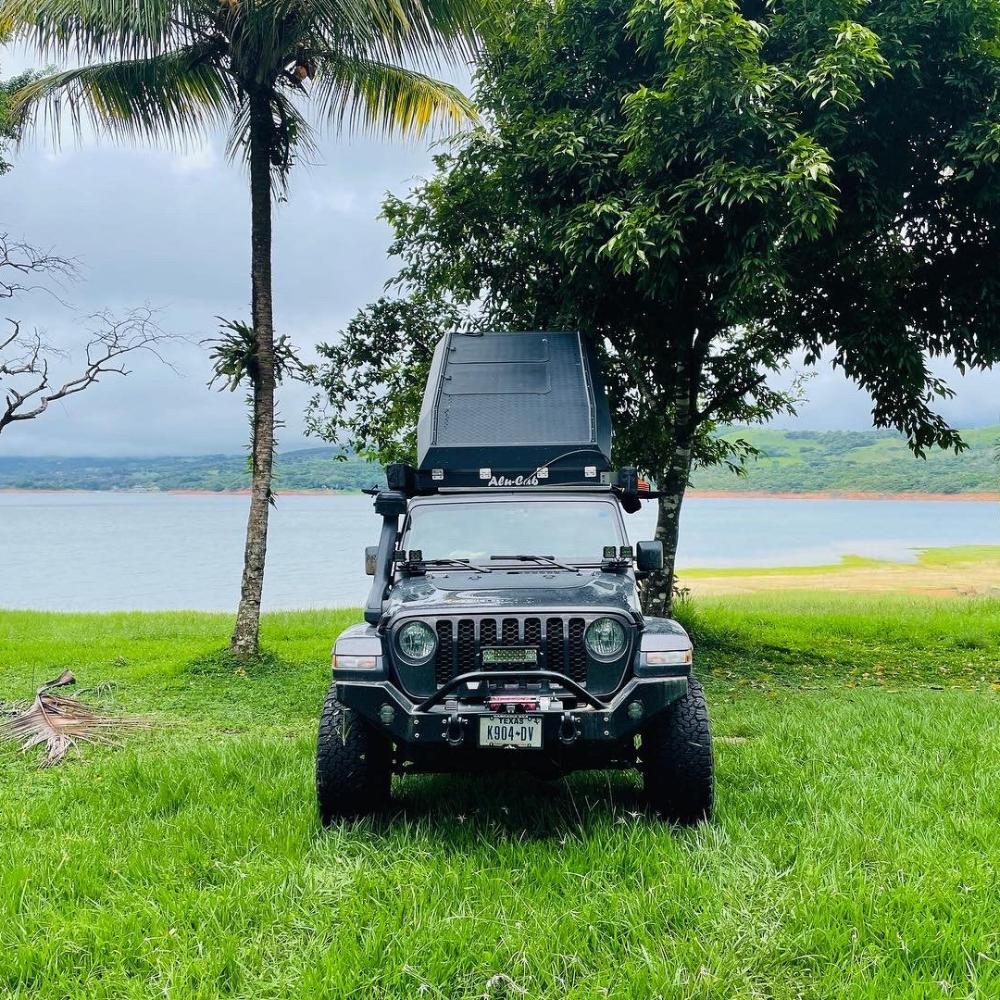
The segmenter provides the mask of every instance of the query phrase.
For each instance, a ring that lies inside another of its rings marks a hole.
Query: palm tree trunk
[[[252,397],[253,421],[251,499],[248,519],[240,602],[230,646],[231,652],[244,656],[254,655],[258,651],[260,613],[266,553],[273,466],[275,390],[271,257],[272,243],[272,219],[270,146],[273,123],[269,102],[266,97],[252,97],[250,121],[250,184],[252,220],[251,237],[252,316],[256,350]]]

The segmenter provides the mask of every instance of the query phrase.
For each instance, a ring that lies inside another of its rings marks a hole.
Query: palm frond
[[[101,64],[49,74],[30,83],[15,95],[14,107],[31,116],[42,110],[49,112],[57,132],[65,112],[77,131],[86,120],[98,131],[106,131],[129,139],[150,138],[162,141],[182,141],[207,132],[229,121],[237,97],[232,79],[212,61],[213,50],[205,43],[155,57]]]
[[[96,58],[138,59],[162,53],[174,45],[184,29],[206,4],[191,0],[0,0],[0,35],[7,33],[15,35],[46,54],[62,60],[70,59],[86,61]]]
[[[459,125],[464,121],[476,121],[475,105],[456,87],[411,69],[378,61],[344,57],[332,52],[328,57],[318,60],[312,96],[317,100],[321,114],[338,129],[346,125],[352,129],[418,137],[435,124]]]
[[[46,750],[41,761],[42,768],[58,764],[70,749],[79,743],[117,743],[116,737],[122,730],[151,728],[152,720],[131,716],[115,716],[102,714],[81,701],[52,693],[51,688],[75,683],[75,677],[66,671],[61,677],[40,687],[30,707],[11,718],[0,722],[0,742],[14,742],[24,753],[40,745]]]
[[[336,16],[334,10],[327,10],[326,0],[313,0],[309,5],[309,22],[313,51],[337,51],[347,56],[392,64],[400,64],[427,71],[439,70],[442,65],[466,64],[476,55],[480,31],[496,13],[498,0],[363,0],[364,10],[351,19]]]
[[[499,6],[496,0],[398,0],[403,16],[397,25],[395,58],[400,61],[434,68],[444,63],[468,62],[476,56],[479,34],[497,14]]]

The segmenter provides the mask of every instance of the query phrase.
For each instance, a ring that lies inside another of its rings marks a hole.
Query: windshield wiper
[[[474,570],[478,572],[492,572],[493,568],[484,566],[474,563],[469,559],[459,558],[436,558],[434,559],[422,559],[416,564],[422,567],[459,567]]]
[[[534,562],[567,571],[579,573],[579,569],[575,567],[567,565],[556,560],[552,556],[536,555],[491,555],[489,560],[503,561],[503,560],[519,562]]]

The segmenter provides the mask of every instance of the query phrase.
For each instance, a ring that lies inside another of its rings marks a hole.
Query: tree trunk
[[[647,578],[642,589],[642,602],[644,614],[668,618],[671,614],[675,581],[675,564],[678,544],[681,509],[691,469],[693,444],[693,431],[691,425],[690,404],[686,395],[675,402],[673,448],[658,488],[663,495],[658,500],[658,514],[655,539],[662,542],[664,551],[664,570]]]
[[[270,146],[273,123],[269,102],[266,98],[254,97],[251,104],[249,165],[252,221],[251,234],[252,318],[255,342],[255,361],[252,390],[253,418],[251,497],[247,528],[240,602],[230,646],[231,652],[243,656],[255,655],[259,645],[259,624],[266,554],[269,509],[272,497],[272,473],[274,442],[275,383],[271,261],[272,221]]]

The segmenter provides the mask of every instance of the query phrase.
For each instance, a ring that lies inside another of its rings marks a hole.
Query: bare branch
[[[9,320],[14,332],[0,343],[0,351],[6,349],[10,352],[7,358],[0,357],[0,377],[8,382],[15,377],[23,381],[18,386],[7,385],[5,405],[0,412],[0,433],[10,423],[34,419],[43,414],[51,403],[83,391],[106,375],[127,375],[126,357],[139,351],[147,352],[170,367],[158,348],[163,342],[177,338],[164,332],[157,323],[155,314],[149,307],[141,307],[120,316],[104,311],[91,315],[92,335],[85,349],[86,362],[83,371],[55,387],[50,383],[50,358],[65,356],[63,352],[46,343],[37,330],[30,336],[21,336],[18,322]]]
[[[53,290],[34,278],[45,277],[59,284],[77,278],[78,266],[76,262],[38,249],[24,242],[11,239],[8,233],[0,233],[0,299],[10,299],[22,292],[42,289],[54,295]]]

